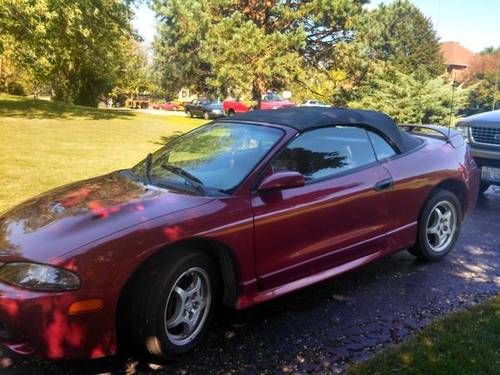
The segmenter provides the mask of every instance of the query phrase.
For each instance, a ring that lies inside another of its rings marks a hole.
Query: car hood
[[[130,178],[121,172],[115,172],[110,174],[74,183],[46,192],[15,207],[0,216],[0,262],[24,259],[41,262],[49,262],[62,255],[96,240],[110,235],[119,231],[155,218],[195,207],[213,200],[214,198],[190,194],[185,191],[151,188]]]

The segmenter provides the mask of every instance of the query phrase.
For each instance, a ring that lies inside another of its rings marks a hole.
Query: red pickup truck
[[[280,95],[273,93],[268,93],[263,96],[259,106],[256,107],[256,109],[266,110],[286,108],[295,107],[295,104],[289,100],[283,99]],[[232,100],[228,99],[223,102],[223,109],[225,114],[229,116],[233,115],[237,113],[242,113],[247,112],[253,109],[252,106],[245,102],[237,100]]]

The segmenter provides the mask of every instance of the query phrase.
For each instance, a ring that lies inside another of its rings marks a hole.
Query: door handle
[[[378,182],[374,185],[374,188],[376,191],[380,191],[385,190],[390,188],[393,186],[393,182],[392,178],[387,178],[389,179],[385,179]]]

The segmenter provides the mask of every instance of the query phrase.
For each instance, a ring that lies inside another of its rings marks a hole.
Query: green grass
[[[381,353],[364,364],[351,367],[348,372],[350,375],[379,374],[459,374],[463,375],[500,374],[500,295],[485,304],[473,307],[469,310],[457,313],[436,322],[411,339],[400,345]]]
[[[168,138],[182,133],[202,124],[205,121],[174,116],[149,115],[125,110],[107,110],[65,105],[48,101],[28,99],[0,94],[0,212],[36,194],[66,183],[106,173],[118,169],[130,167],[143,158],[147,153],[156,149]]]

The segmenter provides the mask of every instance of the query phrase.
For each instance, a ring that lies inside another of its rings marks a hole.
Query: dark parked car
[[[212,118],[216,118],[224,116],[223,106],[222,102],[218,101],[213,101],[206,99],[201,100],[195,99],[190,103],[185,105],[185,111],[188,116],[193,117],[202,117],[207,120]]]
[[[496,110],[475,115],[465,118],[458,122],[457,127],[469,144],[472,156],[480,168],[482,173],[480,189],[480,193],[484,192],[492,185],[500,186],[500,110]]]
[[[158,356],[171,357],[190,351],[200,342],[219,303],[241,309],[278,297],[364,265],[405,248],[418,257],[435,262],[447,255],[458,239],[463,218],[475,204],[479,180],[478,170],[461,136],[454,131],[447,135],[418,133],[419,127],[399,128],[388,116],[378,112],[314,107],[251,112],[211,122],[172,141],[134,167],[54,189],[11,209],[0,217],[0,342],[17,353],[49,358],[96,358],[116,353],[121,340],[134,343],[135,347]]]

